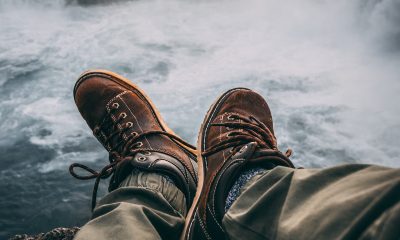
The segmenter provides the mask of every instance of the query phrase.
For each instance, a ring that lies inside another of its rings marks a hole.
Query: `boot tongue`
[[[124,141],[124,136],[126,139],[127,135],[126,133],[122,134],[121,132],[122,130],[111,120],[112,119],[108,117],[102,121],[105,126],[101,126],[101,124],[99,124],[94,128],[93,133],[96,138],[102,143],[105,148],[109,151],[112,149],[116,152],[120,153],[120,155],[125,143],[119,144],[121,141]],[[106,139],[113,134],[115,135],[109,139],[106,143]],[[118,145],[119,143],[118,148],[114,148]],[[117,134],[113,133],[118,132]]]

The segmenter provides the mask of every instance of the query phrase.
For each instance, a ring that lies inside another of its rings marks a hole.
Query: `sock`
[[[259,168],[254,168],[248,169],[242,172],[233,185],[228,194],[225,204],[225,214],[229,209],[233,203],[238,197],[241,193],[241,191],[244,185],[255,176],[263,173],[267,170],[257,167]]]

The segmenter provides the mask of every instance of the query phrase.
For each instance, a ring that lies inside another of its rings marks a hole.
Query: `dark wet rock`
[[[9,239],[10,240],[71,240],[73,239],[75,235],[80,229],[79,227],[73,227],[71,228],[56,228],[46,233],[42,233],[35,235],[28,236],[27,234],[17,235]]]

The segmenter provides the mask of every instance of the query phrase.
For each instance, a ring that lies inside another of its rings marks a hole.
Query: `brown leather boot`
[[[96,137],[110,154],[110,163],[99,172],[80,164],[75,163],[70,166],[70,174],[79,179],[89,179],[96,178],[93,194],[92,210],[95,206],[98,185],[101,178],[106,178],[112,175],[109,187],[109,191],[116,189],[123,180],[134,168],[164,174],[170,177],[181,191],[185,194],[187,202],[189,208],[196,191],[197,177],[192,161],[196,160],[195,153],[195,148],[181,139],[169,129],[149,98],[143,91],[128,80],[112,72],[102,70],[88,71],[79,77],[74,89],[74,97],[77,107]],[[86,170],[91,174],[87,176],[78,175],[73,171],[76,167]]]
[[[292,163],[288,158],[290,151],[285,155],[278,151],[276,139],[274,135],[273,124],[270,110],[265,100],[258,94],[248,89],[242,88],[236,88],[226,92],[211,106],[200,129],[198,140],[198,156],[199,178],[197,193],[188,214],[182,239],[223,239],[225,235],[221,222],[224,214],[225,201],[232,186],[244,167],[259,167],[270,169],[278,165],[289,167],[294,167]]]

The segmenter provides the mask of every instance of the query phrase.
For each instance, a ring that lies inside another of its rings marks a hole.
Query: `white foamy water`
[[[72,87],[80,73],[91,68],[104,68],[128,77],[148,92],[171,127],[191,143],[195,143],[198,129],[207,109],[218,95],[232,87],[244,86],[260,92],[270,103],[281,148],[291,147],[294,151],[293,161],[298,165],[309,167],[330,166],[341,163],[375,163],[388,166],[399,167],[400,110],[398,93],[400,89],[400,0],[392,0],[281,1],[263,0],[203,1],[136,1],[107,5],[92,5],[84,7],[62,1],[38,0],[34,1],[2,0],[0,4],[0,139],[2,177],[6,182],[9,170],[22,175],[26,168],[47,176],[64,173],[71,162],[80,161],[100,167],[107,161],[107,154],[95,140],[74,106],[72,95]]]

